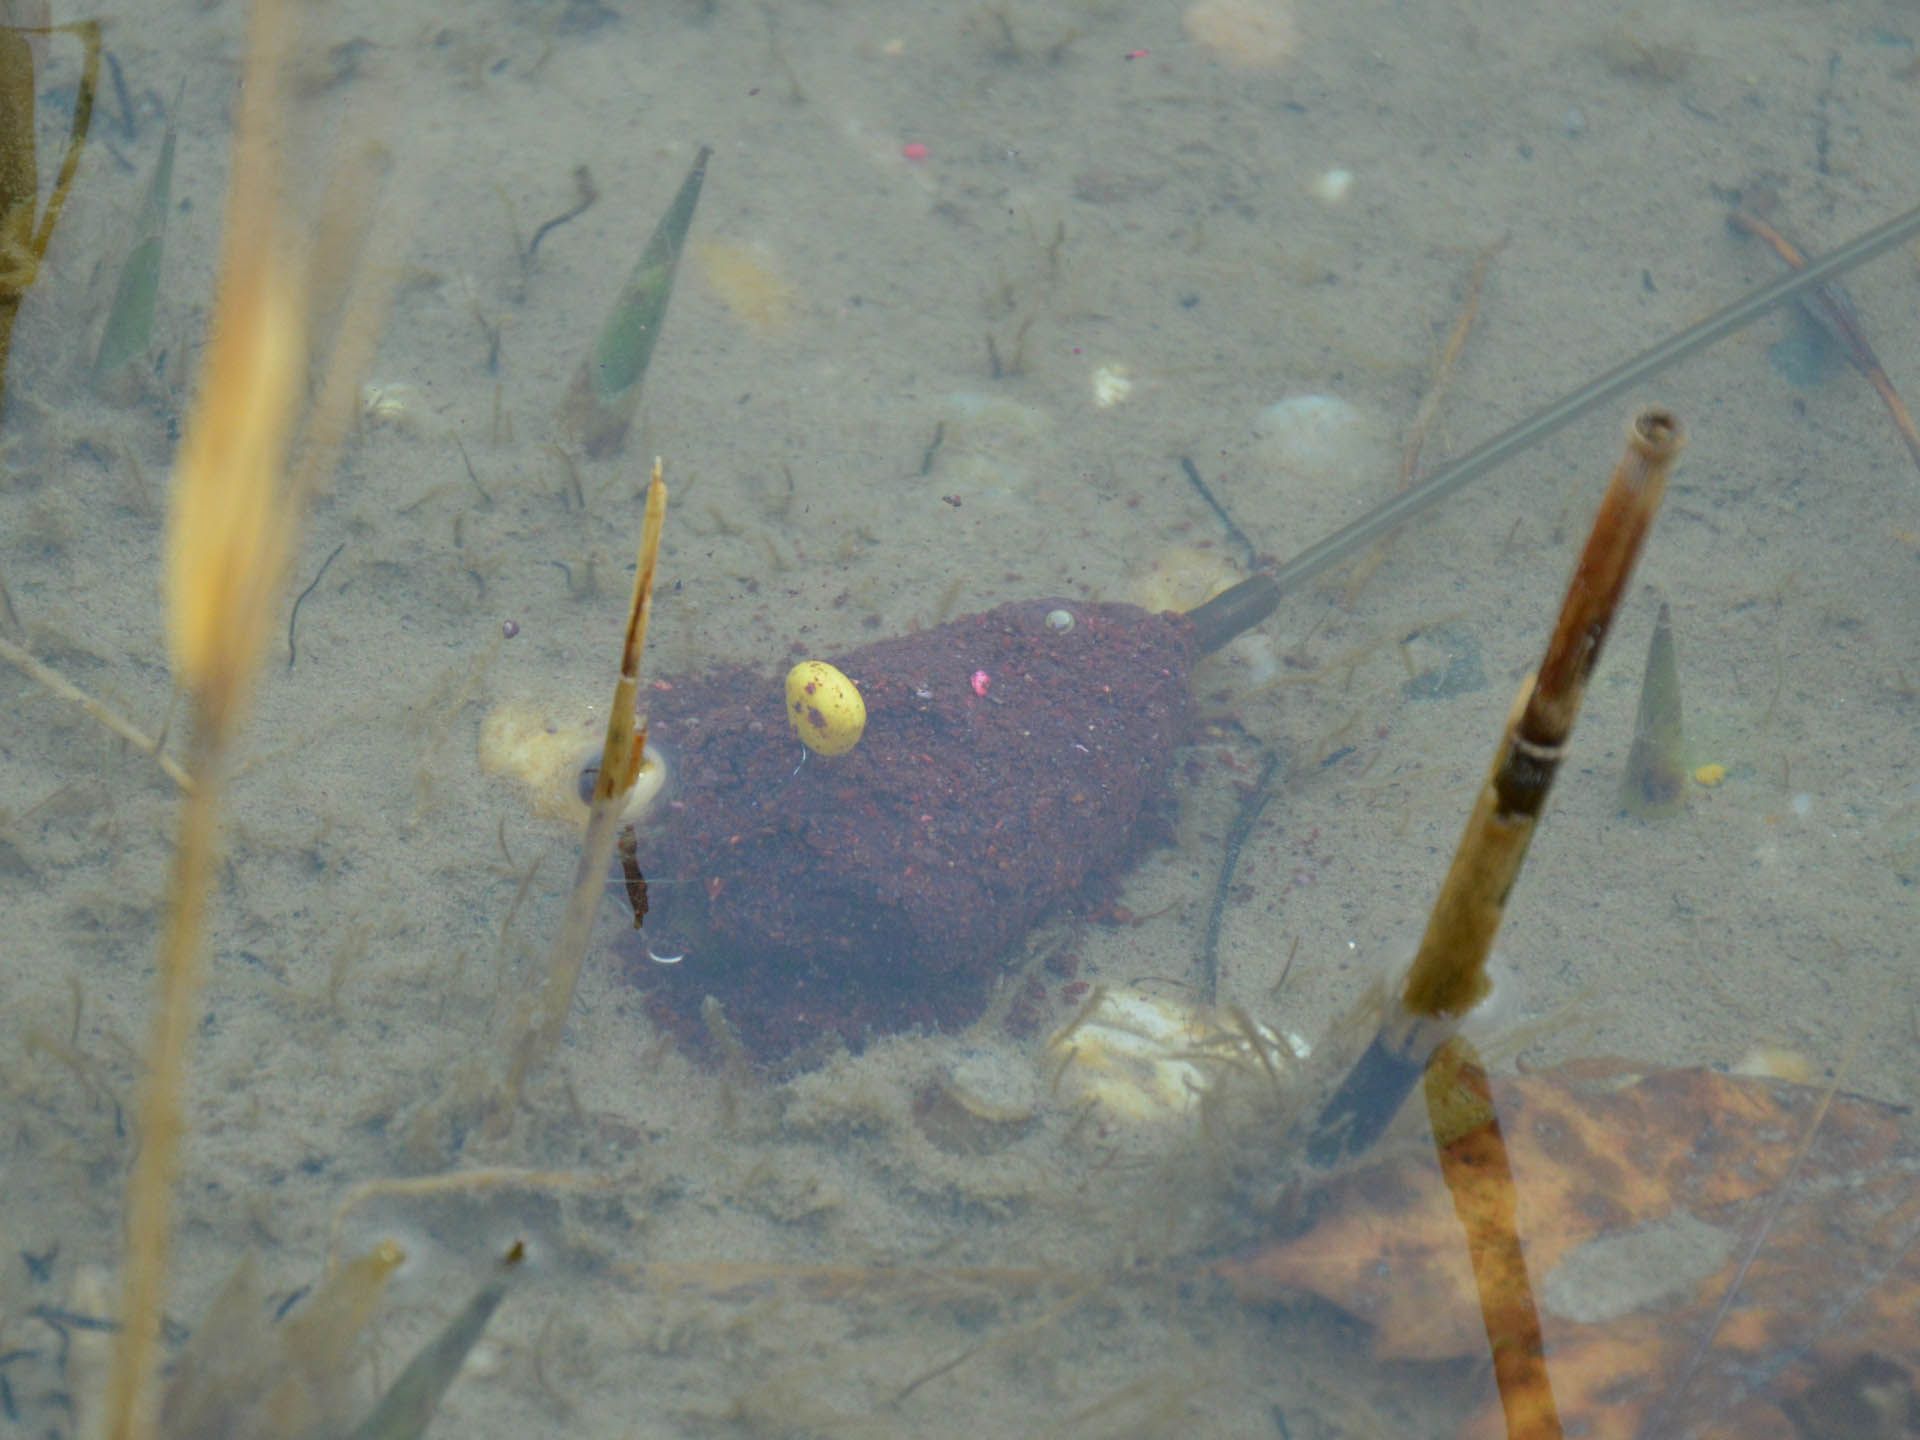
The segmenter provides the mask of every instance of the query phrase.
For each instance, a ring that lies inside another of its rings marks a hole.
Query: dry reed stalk
[[[557,1046],[569,1014],[609,869],[623,808],[645,758],[646,724],[638,715],[639,676],[653,604],[653,584],[668,494],[660,460],[655,458],[638,554],[638,567],[623,637],[620,667],[582,847],[562,924],[549,953],[546,975],[513,1040],[508,1073],[488,1128],[495,1134],[504,1132],[517,1105],[527,1077]]]
[[[921,1300],[1024,1293],[1064,1286],[1075,1290],[1080,1300],[1088,1288],[1106,1278],[1103,1274],[1048,1266],[1014,1266],[946,1267],[906,1264],[792,1264],[757,1261],[696,1261],[614,1262],[612,1273],[653,1296],[694,1297],[721,1302],[750,1302],[784,1294],[811,1302],[828,1303],[852,1299],[898,1297]]]
[[[1682,426],[1670,412],[1650,408],[1636,416],[1568,587],[1536,676],[1523,682],[1405,980],[1388,1001],[1375,1036],[1320,1113],[1307,1147],[1310,1160],[1321,1166],[1358,1154],[1380,1136],[1418,1081],[1430,1058],[1490,988],[1486,963],[1602,648],[1684,442]]]
[[[47,24],[46,6],[0,8],[0,115],[0,389],[4,381],[14,324],[26,294],[36,282],[54,231],[72,189],[89,132],[102,55],[101,24],[96,20],[56,26]],[[37,225],[34,218],[38,192],[35,61],[27,37],[71,33],[81,39],[84,57],[67,144],[55,185]],[[19,24],[26,17],[38,23]]]
[[[206,903],[219,860],[219,815],[228,751],[246,716],[294,543],[303,496],[330,466],[348,417],[358,375],[377,329],[375,296],[363,286],[340,323],[320,399],[310,414],[298,467],[288,464],[310,375],[308,256],[293,244],[280,196],[282,85],[289,26],[280,0],[255,0],[240,91],[217,291],[201,383],[178,456],[166,535],[165,578],[168,640],[175,676],[189,703],[188,775],[157,968],[157,987],[138,1115],[139,1148],[127,1182],[120,1333],[108,1385],[105,1434],[113,1440],[148,1440],[155,1428],[152,1388],[170,1248],[173,1188],[185,1126],[182,1101],[190,1042],[197,1019]]]
[[[1584,697],[1586,687],[1683,443],[1679,422],[1664,412],[1652,409],[1635,418],[1627,448],[1600,507],[1536,677],[1523,688],[1484,789],[1431,914],[1400,999],[1411,1029],[1421,1020],[1462,1015],[1486,993],[1485,963]]]

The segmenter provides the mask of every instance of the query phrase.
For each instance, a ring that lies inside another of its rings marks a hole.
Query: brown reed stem
[[[1593,671],[1685,438],[1678,420],[1665,410],[1649,409],[1637,415],[1572,576],[1537,674],[1523,683],[1401,990],[1390,998],[1372,1041],[1320,1110],[1306,1147],[1313,1164],[1326,1165],[1359,1153],[1376,1141],[1404,1103],[1432,1055],[1489,989],[1487,961]]]
[[[1518,1223],[1518,1187],[1484,1066],[1472,1047],[1456,1036],[1426,1070],[1426,1094],[1440,1168],[1465,1235],[1496,1385],[1511,1440],[1561,1440],[1563,1433],[1548,1369],[1543,1328]],[[1480,1121],[1458,1137],[1445,1136],[1445,1120],[1458,1112],[1463,1100],[1473,1105]]]
[[[1485,964],[1584,698],[1585,690],[1684,441],[1679,421],[1666,411],[1648,410],[1635,417],[1624,456],[1616,467],[1575,570],[1535,679],[1523,689],[1483,791],[1462,837],[1400,997],[1407,1017],[1461,1016],[1486,994]]]

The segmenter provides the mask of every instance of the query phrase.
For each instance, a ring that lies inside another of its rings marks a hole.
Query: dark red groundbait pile
[[[857,1047],[868,1035],[919,1025],[952,1029],[976,1017],[1015,943],[1047,910],[1136,855],[1143,815],[1164,798],[1171,753],[1184,734],[1196,631],[1188,619],[1127,606],[1048,599],[1016,603],[829,658],[860,687],[869,715],[863,740],[835,759],[804,752],[784,716],[784,677],[730,669],[651,691],[651,737],[669,759],[671,791],[639,829],[639,858],[653,904],[637,944],[684,960],[665,967],[634,951],[657,1012],[677,1033],[698,1034],[701,1002],[711,994],[754,1054],[772,1059],[836,1034]],[[1046,623],[1054,610],[1074,617],[1064,632]]]

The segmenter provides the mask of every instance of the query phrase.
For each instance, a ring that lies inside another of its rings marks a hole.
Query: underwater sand
[[[505,1143],[474,1134],[469,1105],[490,1069],[496,998],[525,985],[563,904],[571,841],[474,764],[480,717],[510,698],[608,692],[648,456],[664,454],[674,488],[648,672],[821,653],[1028,594],[1124,598],[1168,546],[1232,547],[1179,469],[1189,455],[1261,551],[1284,558],[1394,490],[1398,453],[1481,248],[1505,237],[1426,451],[1428,468],[1776,272],[1777,261],[1723,223],[1732,196],[1777,191],[1776,223],[1819,252],[1918,200],[1912,8],[1300,4],[1295,52],[1275,68],[1228,63],[1189,37],[1177,6],[1147,3],[498,3],[329,6],[302,114],[313,135],[366,123],[388,137],[414,221],[375,382],[404,386],[404,414],[365,426],[306,526],[295,592],[340,550],[300,609],[297,665],[273,653],[233,800],[192,1089],[171,1317],[189,1326],[248,1246],[284,1298],[321,1271],[336,1208],[359,1181],[489,1164],[578,1172],[608,1188],[364,1205],[345,1220],[347,1249],[396,1233],[412,1255],[379,1335],[388,1376],[515,1234],[537,1251],[435,1433],[487,1435],[1193,1435],[1445,1433],[1478,1393],[1470,1379],[1398,1385],[1321,1315],[1253,1312],[1160,1281],[1099,1281],[1128,1254],[1165,1255],[1210,1227],[1205,1174],[1084,1133],[1058,1112],[984,1157],[945,1153],[914,1122],[911,1103],[958,1041],[899,1037],[793,1084],[734,1085],[653,1035],[634,982],[597,946],[563,1052]],[[1771,317],[1646,388],[1690,424],[1692,439],[1502,934],[1525,1061],[1614,1053],[1657,1064],[1731,1063],[1757,1042],[1792,1047],[1857,1093],[1915,1102],[1913,926],[1920,851],[1920,479],[1869,386],[1843,363],[1812,366],[1792,315]],[[1143,924],[1067,926],[1081,981],[1190,987],[1228,826],[1266,746],[1286,757],[1277,792],[1242,855],[1221,946],[1222,998],[1313,1038],[1416,936],[1515,686],[1537,651],[1631,404],[1621,403],[1519,459],[1393,541],[1385,563],[1350,597],[1339,577],[1287,601],[1266,627],[1277,685],[1229,656],[1202,673],[1176,842],[1140,863],[1119,899]],[[112,99],[14,343],[0,483],[0,578],[33,652],[156,731],[170,694],[156,596],[166,470],[207,315],[241,13],[232,5],[110,27],[139,116],[130,136]],[[0,1299],[7,1345],[51,1346],[20,1311],[65,1299],[77,1265],[111,1265],[175,798],[155,767],[9,670],[0,671]],[[700,142],[715,146],[695,233],[727,244],[720,268],[687,263],[626,455],[569,470],[552,442],[564,382]],[[158,331],[166,363],[119,405],[80,383],[162,130],[156,104],[187,76]],[[1672,604],[1692,761],[1728,767],[1679,819],[1651,826],[1615,810],[1657,600]],[[1384,470],[1305,486],[1262,468],[1255,417],[1290,393],[1342,396],[1386,436]],[[724,1299],[644,1283],[641,1266],[705,1261],[835,1266],[1035,1267],[1045,1276],[873,1282],[840,1300],[777,1284]],[[1920,395],[1911,247],[1848,282],[1894,382]],[[8,1369],[27,1433],[66,1433],[51,1360]],[[43,179],[64,131],[77,61],[56,41],[41,81]],[[585,164],[600,200],[520,260],[533,228],[569,206]],[[1073,1007],[1055,976],[1029,1055]],[[1132,392],[1096,406],[1099,367],[1125,366]],[[1333,166],[1356,177],[1337,205],[1311,188]]]

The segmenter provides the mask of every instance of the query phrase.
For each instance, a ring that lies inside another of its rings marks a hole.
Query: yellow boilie
[[[864,700],[855,684],[839,670],[823,661],[805,661],[793,667],[786,680],[786,702],[789,720],[798,738],[812,751],[823,756],[839,756],[849,751],[861,740],[867,720]]]

